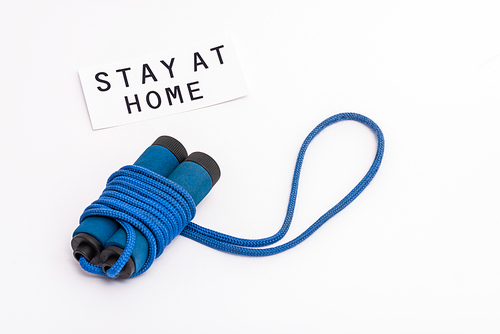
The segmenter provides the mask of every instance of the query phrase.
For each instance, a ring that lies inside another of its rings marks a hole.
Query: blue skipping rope
[[[384,139],[382,131],[371,119],[356,113],[341,113],[328,118],[315,127],[305,139],[300,149],[295,166],[286,216],[283,224],[278,232],[272,236],[260,239],[244,239],[235,237],[206,228],[191,222],[195,215],[196,205],[190,195],[181,187],[164,177],[139,166],[125,166],[110,176],[105,190],[99,199],[86,208],[79,221],[91,216],[105,216],[115,219],[125,230],[127,237],[126,246],[116,264],[105,273],[101,267],[91,264],[82,255],[79,261],[83,269],[94,274],[113,277],[117,275],[131,256],[135,243],[134,227],[143,234],[148,242],[148,255],[145,265],[131,277],[144,273],[152,264],[155,258],[161,255],[165,247],[179,234],[217,250],[233,254],[256,257],[275,255],[291,248],[305,240],[326,222],[357,198],[375,176],[381,164],[384,152]],[[327,127],[338,122],[348,120],[364,124],[373,131],[377,139],[377,151],[371,167],[359,183],[339,202],[324,214],[302,233],[291,241],[274,247],[262,248],[280,241],[286,234],[291,224],[295,207],[301,170],[306,150],[314,138]]]

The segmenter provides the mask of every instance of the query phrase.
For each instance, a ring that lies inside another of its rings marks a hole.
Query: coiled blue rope
[[[234,254],[249,256],[270,256],[292,248],[306,239],[327,221],[356,199],[376,175],[382,161],[384,150],[384,138],[381,130],[373,121],[362,115],[354,113],[341,113],[328,118],[313,129],[303,142],[296,161],[287,211],[283,225],[277,233],[270,237],[259,239],[244,239],[235,237],[202,227],[192,222],[196,210],[194,201],[184,189],[173,182],[144,168],[136,166],[125,166],[109,178],[106,188],[100,198],[85,210],[80,220],[93,215],[99,215],[113,218],[123,226],[127,234],[127,244],[117,263],[107,271],[107,276],[114,277],[119,273],[132,253],[135,241],[134,227],[143,233],[149,244],[147,261],[143,268],[133,276],[140,275],[150,267],[156,257],[160,256],[166,246],[179,234],[215,249]],[[327,127],[335,123],[347,120],[356,121],[365,125],[373,131],[378,141],[376,154],[373,163],[364,177],[343,199],[324,214],[306,230],[294,239],[276,247],[264,248],[281,240],[286,234],[291,224],[295,207],[301,170],[306,151],[312,140]],[[90,264],[82,256],[79,261],[83,269],[95,274],[106,275],[100,267]]]
[[[155,258],[161,255],[166,246],[182,231],[195,215],[196,209],[195,202],[186,190],[168,179],[145,168],[134,165],[129,165],[112,174],[107,182],[106,188],[98,199],[85,209],[80,218],[80,222],[90,216],[103,216],[115,219],[125,230],[127,237],[126,245],[115,265],[105,272],[101,267],[90,264],[84,257],[80,257],[80,264],[83,269],[91,273],[104,276],[115,277],[121,270],[131,256],[135,243],[135,236],[134,227],[144,235],[148,243],[148,257],[142,269],[130,277],[142,274],[151,266]]]

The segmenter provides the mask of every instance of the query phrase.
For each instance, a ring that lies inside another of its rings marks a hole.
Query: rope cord
[[[279,231],[271,237],[259,239],[241,239],[205,228],[191,222],[180,234],[184,236],[213,248],[226,252],[240,255],[251,256],[268,256],[277,254],[293,247],[305,240],[328,220],[342,210],[354,200],[366,187],[374,177],[377,172],[382,161],[384,150],[384,138],[381,130],[373,121],[362,115],[354,113],[341,113],[328,118],[319,124],[309,134],[304,141],[299,152],[295,167],[292,184],[286,216],[283,224]],[[307,148],[313,139],[322,131],[327,127],[335,123],[346,120],[350,120],[359,122],[367,126],[375,133],[378,143],[377,150],[374,161],[366,174],[358,184],[337,204],[324,214],[306,230],[294,239],[284,244],[270,248],[260,248],[256,249],[256,247],[264,247],[275,243],[282,239],[288,231],[292,220],[296,203],[299,181],[302,165]]]
[[[184,189],[168,179],[139,166],[125,166],[111,176],[108,180],[106,188],[100,198],[89,206],[81,216],[80,221],[90,216],[104,216],[113,218],[126,230],[127,242],[124,251],[114,266],[105,273],[100,267],[91,264],[82,256],[79,261],[83,269],[94,274],[113,277],[117,275],[131,255],[135,242],[135,233],[132,226],[141,231],[148,241],[148,255],[145,265],[131,277],[144,273],[152,264],[155,258],[161,255],[165,247],[179,234],[212,248],[229,253],[248,256],[268,256],[280,253],[297,245],[306,239],[327,221],[356,199],[371,181],[377,172],[382,161],[384,150],[384,138],[381,130],[373,121],[362,115],[354,113],[341,113],[328,118],[315,127],[303,142],[296,161],[287,211],[284,222],[279,231],[272,236],[260,239],[242,239],[199,226],[191,221],[195,215],[196,210],[194,201]],[[276,247],[260,248],[276,243],[285,236],[291,224],[295,208],[299,181],[302,165],[307,148],[313,139],[328,126],[344,120],[356,121],[365,125],[373,131],[378,141],[377,150],[373,163],[364,177],[343,199],[324,214],[301,234],[292,240]]]
[[[101,267],[89,263],[84,256],[80,257],[80,264],[83,269],[91,273],[103,276],[115,277],[121,270],[131,256],[135,243],[135,232],[132,227],[134,227],[144,235],[148,243],[148,254],[146,262],[142,268],[136,273],[132,277],[142,274],[151,266],[155,258],[161,255],[164,249],[182,230],[195,216],[196,208],[194,201],[187,191],[175,183],[158,174],[139,166],[129,165],[112,174],[108,180],[106,187],[99,199],[87,207],[80,218],[80,222],[90,216],[103,216],[115,219],[125,230],[127,238],[126,245],[116,264],[105,273]]]

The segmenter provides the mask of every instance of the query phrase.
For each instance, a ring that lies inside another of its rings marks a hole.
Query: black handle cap
[[[171,152],[172,152],[179,162],[179,163],[183,161],[187,158],[188,155],[186,150],[184,146],[176,139],[172,137],[168,136],[161,136],[155,140],[152,145],[157,145],[162,146],[166,148]]]
[[[102,261],[101,267],[105,273],[115,264],[122,253],[123,249],[117,246],[108,246],[101,252],[100,257],[101,263]],[[122,279],[129,278],[135,271],[135,264],[132,258],[129,258],[125,265],[115,278],[124,278]]]
[[[216,162],[212,157],[205,153],[201,152],[193,152],[187,157],[185,161],[191,161],[196,163],[203,167],[209,174],[212,180],[212,187],[217,183],[220,178],[221,174],[220,168]]]

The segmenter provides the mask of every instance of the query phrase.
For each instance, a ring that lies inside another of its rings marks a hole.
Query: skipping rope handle
[[[216,162],[207,154],[200,152],[194,152],[188,156],[186,150],[182,144],[174,138],[167,136],[161,136],[138,158],[134,165],[144,168],[179,185],[189,194],[196,205],[205,197],[220,178],[220,170]],[[115,264],[121,255],[127,243],[127,234],[116,219],[102,215],[90,215],[81,220],[80,224],[73,234],[71,244],[75,259],[79,261],[83,256],[91,265],[100,266],[105,274]],[[145,236],[138,230],[134,228],[135,236],[135,244],[131,255],[119,273],[114,277],[121,278],[127,278],[139,272],[145,264],[148,254],[148,242]]]

